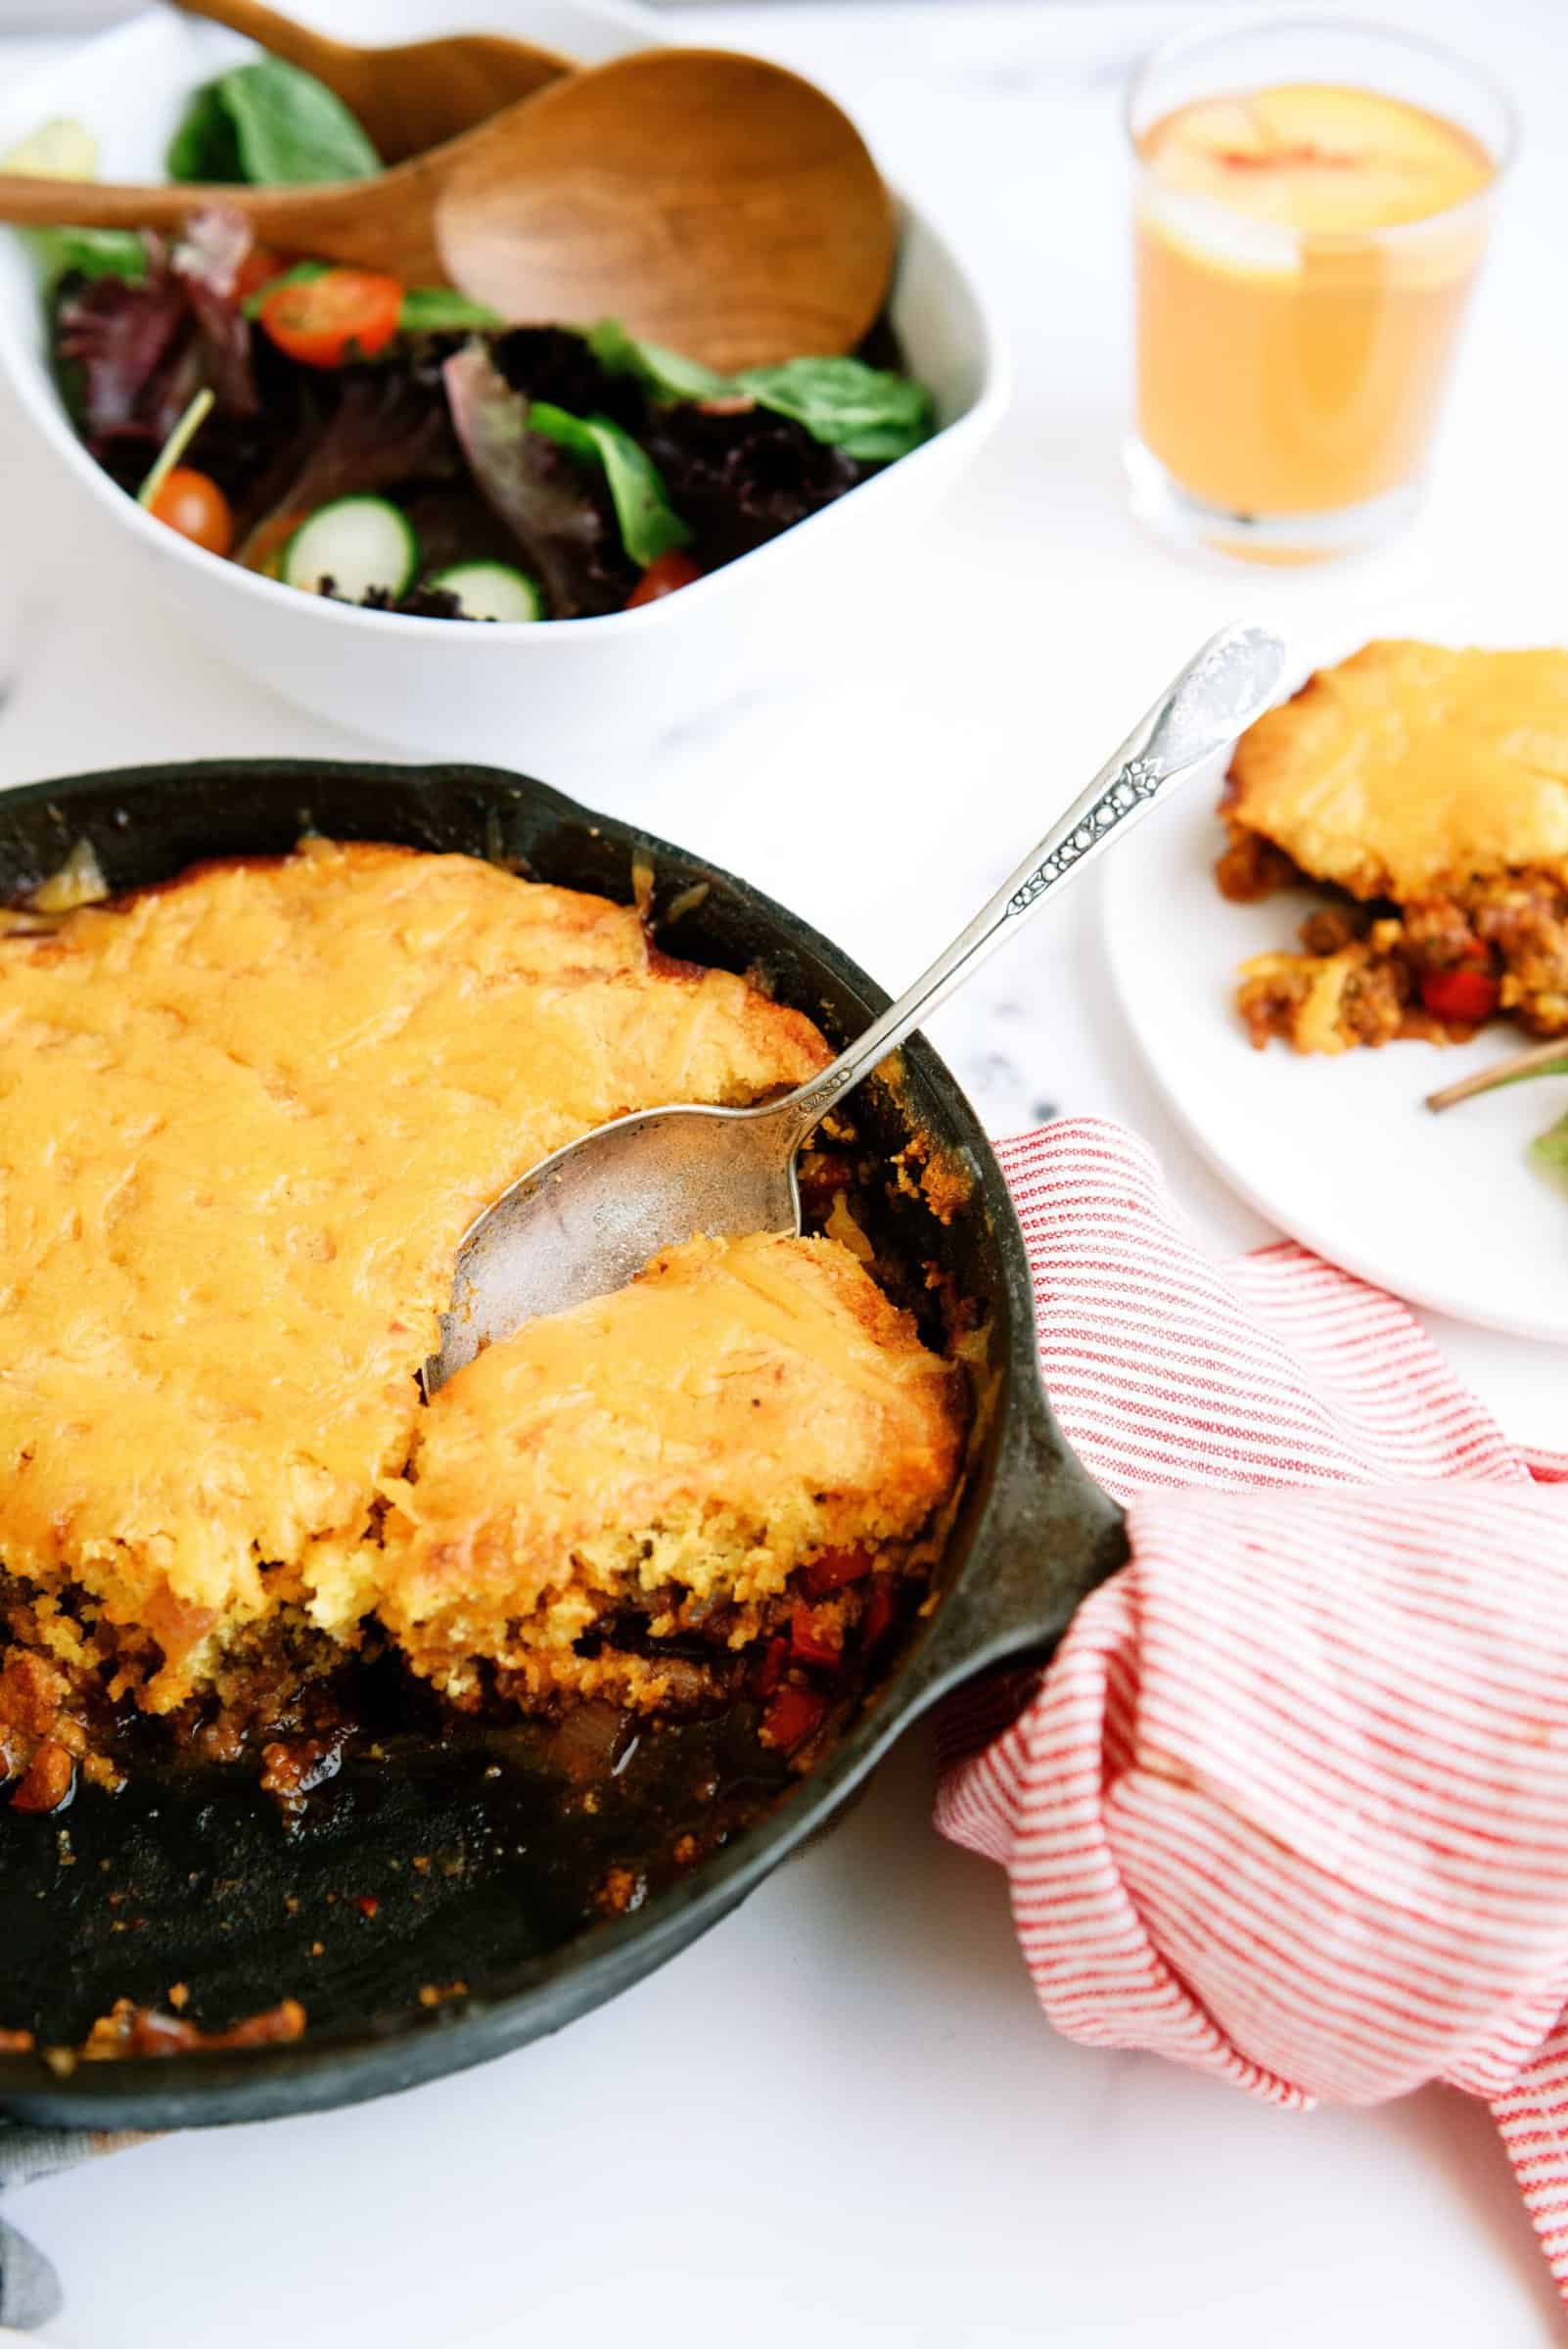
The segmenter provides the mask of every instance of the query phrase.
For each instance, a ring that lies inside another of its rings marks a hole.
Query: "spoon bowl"
[[[243,214],[258,238],[283,250],[387,272],[407,285],[449,284],[517,323],[583,323],[614,314],[636,336],[669,345],[720,371],[850,349],[875,321],[891,280],[897,231],[890,197],[854,125],[821,90],[781,68],[734,53],[676,47],[641,51],[562,78],[460,137],[368,180],[326,186],[127,186],[0,174],[0,222],[179,230],[191,212],[215,205]]]
[[[715,1236],[800,1230],[800,1205],[795,1170],[796,1146],[781,1148],[777,1104],[736,1111],[695,1105],[635,1113],[608,1124],[540,1163],[476,1222],[460,1246],[451,1310],[441,1317],[441,1350],[424,1367],[427,1397],[495,1338],[504,1337],[537,1314],[554,1313],[629,1282],[661,1248],[699,1232]]]
[[[1285,669],[1285,647],[1265,628],[1238,626],[1222,630],[1199,650],[1075,803],[962,934],[887,1012],[819,1074],[775,1101],[742,1110],[678,1105],[633,1114],[600,1128],[537,1165],[474,1223],[460,1247],[440,1352],[425,1365],[425,1392],[432,1394],[485,1346],[539,1314],[562,1311],[626,1283],[658,1251],[692,1239],[801,1229],[795,1156],[823,1117],[910,1035],[1020,923],[1137,823],[1153,805],[1231,743],[1274,699]]]

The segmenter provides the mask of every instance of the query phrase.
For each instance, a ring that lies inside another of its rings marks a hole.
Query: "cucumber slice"
[[[519,622],[541,621],[546,615],[542,595],[534,580],[519,570],[494,561],[471,561],[451,566],[432,576],[426,583],[430,588],[447,591],[458,599],[464,618],[470,621]]]
[[[412,584],[419,566],[419,540],[405,516],[386,499],[365,493],[334,499],[310,514],[290,538],[281,560],[280,575],[286,584],[309,592],[323,592],[323,581],[330,581],[330,593],[343,600],[358,604],[375,591],[395,602]]]

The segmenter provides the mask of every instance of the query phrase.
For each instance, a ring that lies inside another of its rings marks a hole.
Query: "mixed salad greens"
[[[194,212],[181,239],[65,229],[35,232],[57,379],[77,432],[98,462],[160,520],[200,546],[295,587],[376,609],[467,621],[526,621],[598,616],[652,601],[762,543],[914,448],[934,429],[930,393],[906,374],[885,324],[856,356],[804,357],[727,377],[604,321],[589,328],[515,327],[457,293],[259,247],[239,214],[220,207]],[[381,163],[359,124],[319,82],[278,60],[239,66],[193,94],[168,151],[169,176],[182,182],[296,184],[369,176]],[[49,124],[2,166],[91,177],[96,160],[91,135],[70,123]]]

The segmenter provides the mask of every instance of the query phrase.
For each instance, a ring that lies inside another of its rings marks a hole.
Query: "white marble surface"
[[[849,1821],[674,1966],[555,2042],[388,2105],[152,2145],[19,2195],[15,2213],[64,2269],[70,2306],[49,2337],[66,2349],[152,2349],[172,2339],[464,2349],[554,2334],[595,2345],[632,2333],[652,2349],[873,2343],[990,2349],[1028,2343],[1389,2343],[1519,2349],[1555,2338],[1552,2295],[1485,2113],[1439,2091],[1388,2110],[1284,2118],[1147,2058],[1087,2053],[1052,2036],[1032,2003],[998,1876],[931,1833],[926,1743],[912,1737]],[[960,0],[948,6],[722,6],[702,12],[703,36],[769,50],[823,79],[859,113],[893,176],[919,188],[996,289],[1021,367],[1018,408],[967,491],[881,593],[834,669],[803,676],[771,646],[676,732],[644,744],[585,738],[568,789],[644,790],[649,823],[761,879],[897,985],[945,940],[1092,766],[1193,640],[1245,605],[1314,651],[1373,631],[1560,637],[1568,484],[1559,456],[1567,338],[1560,296],[1560,224],[1568,209],[1568,66],[1559,0],[1498,0],[1484,15],[1489,60],[1524,100],[1527,144],[1420,529],[1405,544],[1352,571],[1248,578],[1182,566],[1139,539],[1122,510],[1116,452],[1126,407],[1127,285],[1117,91],[1128,61],[1174,18],[1169,5],[1010,6]],[[88,512],[30,470],[0,414],[0,783],[159,756],[356,748],[179,641]],[[1065,1107],[1126,1117],[1159,1144],[1178,1194],[1219,1247],[1268,1236],[1180,1141],[1135,1064],[1105,989],[1092,898],[998,960],[934,1031],[998,1132]],[[1552,1350],[1434,1323],[1461,1369],[1521,1433],[1563,1441],[1568,1366]],[[1379,14],[1475,36],[1473,7],[1382,0]],[[0,72],[52,45],[0,46]]]

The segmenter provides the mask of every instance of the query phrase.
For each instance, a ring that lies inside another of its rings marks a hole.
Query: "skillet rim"
[[[58,2126],[161,2129],[277,2118],[369,2099],[462,2070],[547,2036],[642,1979],[723,1917],[840,1807],[906,1727],[942,1694],[993,1662],[1046,1649],[1084,1591],[1123,1562],[1121,1514],[1086,1474],[1058,1432],[1038,1377],[1033,1284],[1021,1230],[995,1155],[963,1090],[923,1036],[902,1047],[912,1097],[973,1169],[1007,1305],[1006,1344],[996,1350],[998,1429],[991,1472],[967,1544],[930,1618],[831,1754],[761,1819],[631,1915],[609,1920],[521,1967],[519,1986],[502,1995],[272,2048],[80,2063],[71,2074],[45,2078],[40,2055],[0,2055],[0,2116]],[[857,1003],[869,1021],[890,997],[844,950],[753,883],[623,818],[600,813],[533,777],[475,762],[238,758],[154,762],[44,780],[0,791],[0,862],[14,813],[41,808],[58,817],[63,850],[74,835],[67,810],[95,795],[128,804],[152,786],[189,785],[193,821],[200,817],[202,786],[243,790],[246,781],[298,784],[301,810],[309,807],[310,783],[328,775],[373,793],[379,783],[428,792],[435,804],[461,791],[526,801],[621,851],[715,885]],[[1028,1553],[1048,1543],[1050,1574],[1041,1604],[1038,1558]]]

